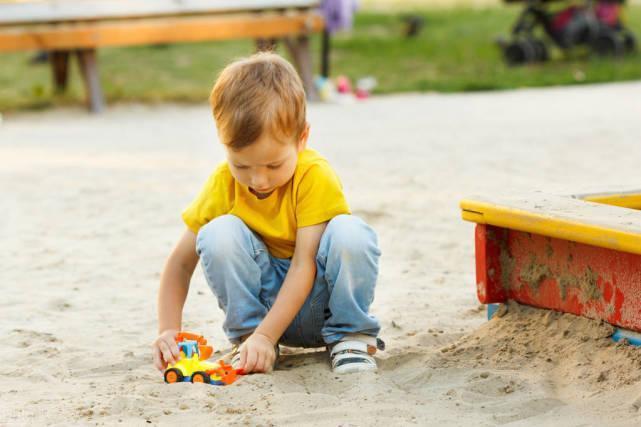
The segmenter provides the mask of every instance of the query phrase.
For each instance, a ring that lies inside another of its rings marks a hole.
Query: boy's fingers
[[[260,372],[264,372],[265,370],[266,363],[266,358],[264,354],[260,353],[259,352],[257,359],[256,365],[255,367],[256,371]]]
[[[243,369],[244,369],[245,372],[250,373],[254,370],[256,363],[257,355],[256,351],[248,351],[247,354],[247,359]]]
[[[171,351],[173,355],[176,359],[177,361],[180,357],[180,351],[175,341],[174,342],[173,339],[168,342],[167,343],[167,344]]]
[[[155,346],[152,349],[153,363],[155,367],[159,370],[163,370],[161,368],[160,353],[159,349]]]
[[[162,353],[163,357],[166,362],[175,363],[174,357],[173,356],[170,350],[167,345],[163,340],[159,344],[160,349]]]
[[[241,344],[240,351],[240,367],[242,368],[245,366],[246,356],[247,355],[246,346],[242,345]]]

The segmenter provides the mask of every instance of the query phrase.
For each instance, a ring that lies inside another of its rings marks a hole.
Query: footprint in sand
[[[510,423],[532,417],[536,417],[565,404],[557,399],[543,397],[545,393],[541,392],[541,397],[536,397],[537,393],[536,386],[533,386],[514,375],[506,375],[485,371],[481,371],[470,375],[467,379],[467,383],[459,393],[461,403],[468,406],[473,406],[484,412],[491,413],[494,420],[499,424]]]
[[[18,339],[22,339],[23,346],[28,346],[36,342],[47,342],[49,343],[60,342],[60,340],[52,334],[44,332],[40,332],[33,330],[16,328],[11,331],[10,336],[12,340]]]
[[[387,378],[398,388],[407,392],[415,392],[432,384],[433,371],[427,368],[427,354],[418,352],[414,353],[404,351],[397,354],[386,357],[379,360],[379,371]]]
[[[23,358],[15,363],[29,365],[33,363],[34,358],[38,355],[42,356],[48,359],[58,357],[61,352],[61,340],[52,334],[33,330],[16,328],[11,331],[8,337],[9,342],[15,342],[19,348],[28,348],[28,357]]]
[[[464,389],[462,393],[462,399],[470,402],[484,400],[490,400],[503,397],[507,395],[523,389],[524,385],[517,380],[485,371],[473,376],[468,379],[469,384]]]

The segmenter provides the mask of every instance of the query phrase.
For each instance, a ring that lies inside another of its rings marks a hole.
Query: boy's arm
[[[266,339],[271,345],[270,349],[273,354],[273,348],[301,308],[312,289],[316,274],[316,257],[321,238],[327,224],[325,223],[299,228],[296,237],[296,246],[288,272],[274,304],[264,319],[252,335],[262,338],[263,344]],[[272,365],[262,358],[259,347],[252,351],[254,346],[261,347],[261,343],[254,343],[249,348],[245,347],[241,355],[241,364],[246,372],[251,372],[255,368],[262,371]]]
[[[199,258],[195,250],[196,236],[191,230],[186,229],[167,260],[161,277],[158,298],[158,328],[159,338],[153,343],[154,353],[154,362],[160,370],[162,362],[158,359],[162,353],[163,361],[174,363],[180,353],[174,339],[175,332],[181,331],[182,311],[187,295],[191,278]]]

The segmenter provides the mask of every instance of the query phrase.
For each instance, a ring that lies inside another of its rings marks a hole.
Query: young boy
[[[367,312],[374,296],[380,253],[375,232],[360,219],[351,215],[338,178],[326,160],[316,152],[306,147],[309,131],[306,115],[305,94],[300,80],[292,65],[274,53],[261,53],[226,66],[216,81],[210,99],[219,137],[227,152],[227,161],[217,167],[193,202],[183,212],[182,217],[187,227],[167,261],[161,278],[158,300],[159,336],[152,345],[154,364],[159,370],[178,360],[179,352],[174,336],[181,328],[182,310],[192,275],[199,258],[208,284],[225,314],[224,331],[235,347],[231,363],[247,373],[271,371],[277,357],[278,342],[289,346],[312,347],[329,346],[332,370],[341,373],[377,369],[372,356],[376,350],[379,322]]]

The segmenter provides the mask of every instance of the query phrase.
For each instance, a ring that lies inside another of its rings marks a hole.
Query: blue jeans
[[[279,343],[299,347],[318,347],[337,342],[347,334],[363,334],[376,337],[380,329],[379,320],[367,313],[373,300],[380,253],[375,232],[362,220],[350,215],[338,215],[329,222],[321,239],[316,259],[317,271],[312,290],[298,313],[281,338]],[[225,312],[224,331],[232,343],[238,343],[242,336],[252,333],[266,315],[274,303],[290,265],[290,260],[272,257],[264,243],[241,219],[232,215],[224,215],[216,218],[201,228],[197,236],[196,247],[207,282],[218,300],[219,307]]]

